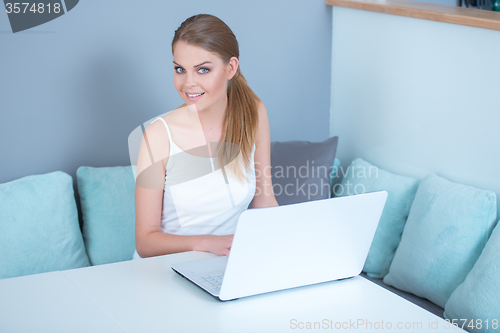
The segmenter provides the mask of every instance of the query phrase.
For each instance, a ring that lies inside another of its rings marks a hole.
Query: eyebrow
[[[208,63],[212,63],[210,61],[206,61],[198,65],[194,66],[194,68],[201,66],[204,64]],[[183,67],[174,61],[172,62],[177,65]]]

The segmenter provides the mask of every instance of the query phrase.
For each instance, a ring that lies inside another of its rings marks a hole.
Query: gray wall
[[[339,135],[338,156],[344,169],[355,157],[362,157],[382,168],[397,173],[422,179],[427,173],[435,173],[452,181],[494,191],[500,200],[500,157],[498,153],[500,141],[500,69],[496,60],[500,54],[500,31],[490,30],[346,8],[332,7],[332,102],[331,135]]]
[[[240,64],[242,72],[255,92],[262,98],[268,110],[273,141],[298,140],[320,141],[329,137],[331,34],[331,8],[322,1],[299,0],[255,1],[238,2],[221,0],[217,1],[164,1],[86,0],[80,2],[74,9],[59,18],[29,30],[12,34],[6,12],[0,12],[0,183],[35,174],[41,174],[61,170],[76,178],[76,169],[81,165],[98,167],[107,166],[130,165],[127,138],[131,131],[146,120],[175,108],[183,103],[173,85],[173,68],[170,44],[175,30],[183,20],[195,14],[206,13],[218,16],[230,26],[240,43]]]

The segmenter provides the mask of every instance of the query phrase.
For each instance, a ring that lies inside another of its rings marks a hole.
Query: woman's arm
[[[192,236],[176,235],[162,232],[160,227],[161,221],[161,215],[163,190],[151,189],[145,189],[136,185],[135,197],[136,207],[136,228],[135,232],[136,242],[136,250],[141,258],[168,254],[189,251],[198,251],[211,252],[220,255],[228,255],[232,243],[233,235],[218,236],[214,235],[196,235]]]
[[[163,195],[165,179],[165,166],[168,160],[169,142],[165,129],[160,122],[155,122],[147,128],[142,138],[137,165],[137,175],[135,191],[135,209],[136,213],[135,232],[136,249],[140,257],[148,257],[195,250],[215,253],[219,255],[228,255],[232,240],[232,235],[221,236],[209,235],[184,236],[165,233],[161,232],[161,216],[163,201]]]
[[[267,111],[262,101],[258,101],[259,125],[258,136],[254,156],[256,179],[256,192],[253,199],[252,208],[261,208],[265,207],[278,206],[273,190],[272,184],[271,169],[270,163],[271,159],[270,152],[270,132]]]

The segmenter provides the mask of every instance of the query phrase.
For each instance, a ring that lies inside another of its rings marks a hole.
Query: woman
[[[228,255],[239,215],[252,202],[252,208],[279,206],[273,193],[270,169],[270,133],[266,107],[248,85],[239,68],[239,49],[237,40],[231,30],[223,21],[212,15],[202,14],[190,17],[176,30],[172,43],[174,71],[174,85],[185,104],[152,122],[144,132],[138,159],[135,195],[136,219],[136,252],[133,259],[194,250],[214,253],[218,255]]]

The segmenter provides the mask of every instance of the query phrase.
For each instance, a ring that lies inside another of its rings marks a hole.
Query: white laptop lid
[[[381,191],[343,197],[339,197],[277,207],[250,209],[243,212],[239,218],[219,295],[220,300],[228,300],[258,294],[355,276],[361,272],[369,250],[388,195],[386,191]]]

